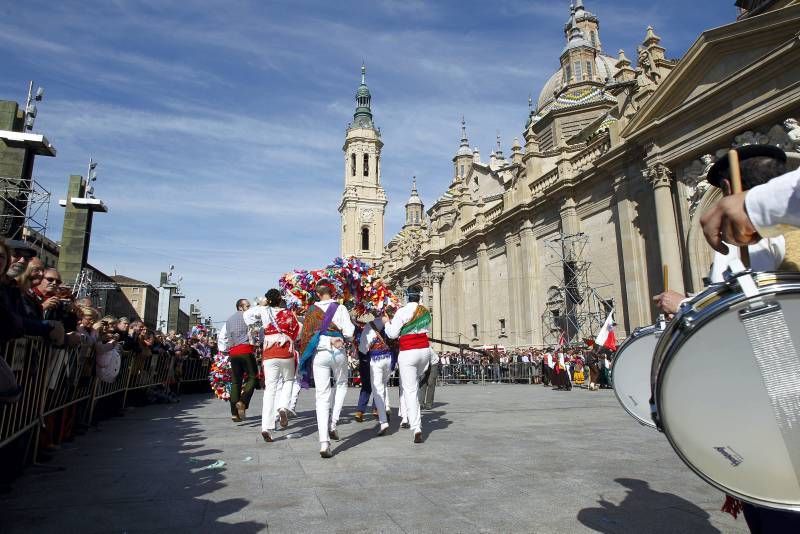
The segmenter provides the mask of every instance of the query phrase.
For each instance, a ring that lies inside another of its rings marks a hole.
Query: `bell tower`
[[[387,203],[387,197],[381,183],[380,155],[383,144],[380,138],[380,130],[374,125],[371,109],[371,94],[366,84],[366,67],[362,63],[361,72],[361,82],[355,95],[356,107],[352,123],[347,126],[345,142],[343,147],[345,176],[343,197],[338,209],[341,216],[341,255],[346,258],[352,256],[371,263],[379,261],[383,253],[384,239],[384,214]]]

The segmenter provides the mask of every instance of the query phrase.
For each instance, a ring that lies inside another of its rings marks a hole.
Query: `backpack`
[[[108,383],[113,383],[116,379],[119,373],[121,365],[121,357],[118,346],[116,344],[114,348],[107,352],[97,355],[97,362],[96,367],[98,380]]]

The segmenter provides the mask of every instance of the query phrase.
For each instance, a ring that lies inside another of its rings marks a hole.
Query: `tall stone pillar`
[[[540,271],[537,244],[531,221],[526,219],[522,224],[519,234],[520,238],[520,248],[518,258],[519,271],[521,274],[520,303],[522,323],[521,330],[525,333],[526,341],[533,345],[540,345],[543,341],[540,322],[542,300],[546,297],[543,293],[538,295],[540,287]]]
[[[684,288],[681,257],[680,252],[680,243],[670,185],[672,178],[672,172],[662,163],[657,163],[647,169],[646,174],[654,189],[654,198],[659,241],[659,248],[661,259],[661,264],[668,266],[668,289],[681,293],[685,292]]]
[[[627,333],[638,327],[653,323],[651,312],[652,307],[648,281],[647,260],[645,245],[640,229],[635,226],[634,221],[637,217],[634,189],[623,174],[613,183],[614,195],[614,200],[612,205],[616,224],[618,249],[621,254],[620,266],[623,276],[621,287],[625,300],[625,313],[617,316],[617,320],[622,320]]]
[[[489,263],[487,246],[485,242],[481,241],[477,249],[479,288],[479,300],[480,312],[479,339],[482,344],[487,344],[494,341],[490,337],[492,332],[489,302],[490,298],[489,279]]]
[[[433,304],[435,309],[432,319],[433,323],[432,325],[433,337],[437,339],[444,339],[442,329],[444,308],[442,304],[441,284],[443,277],[442,272],[434,272],[430,274],[432,285]],[[442,351],[444,347],[440,344],[436,344],[438,351]]]
[[[575,200],[571,197],[566,197],[560,209],[562,232],[566,235],[574,235],[580,232],[580,222],[577,213]]]
[[[455,330],[457,334],[464,334],[463,338],[468,339],[465,329],[465,309],[466,303],[464,282],[465,284],[465,278],[464,259],[459,253],[455,258],[454,267],[454,282],[451,290],[452,298],[450,303],[454,316]]]
[[[524,331],[522,313],[520,307],[520,278],[525,275],[520,270],[517,258],[518,254],[518,250],[519,237],[507,229],[505,235],[507,275],[508,293],[508,305],[509,315],[507,319],[507,331],[511,332],[509,339],[512,345],[516,346],[524,343],[522,333]]]

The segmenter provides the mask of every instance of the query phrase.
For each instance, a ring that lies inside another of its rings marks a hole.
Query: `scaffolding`
[[[8,239],[22,240],[26,237],[23,233],[23,228],[28,228],[33,231],[28,235],[33,236],[32,245],[42,251],[44,247],[44,239],[46,235],[48,224],[51,193],[34,179],[6,177],[0,177],[0,234]]]
[[[115,291],[119,289],[118,283],[110,282],[97,282],[93,280],[94,276],[94,270],[84,267],[76,277],[76,281],[72,287],[73,293],[77,299],[86,298],[90,298],[93,304],[101,313],[105,313],[108,303],[108,295],[109,291]]]
[[[548,252],[548,262],[546,266],[560,285],[552,286],[548,292],[544,311],[541,318],[543,339],[546,344],[557,345],[563,336],[565,344],[582,344],[584,340],[593,338],[603,325],[608,314],[614,307],[613,298],[602,298],[601,293],[607,293],[612,284],[607,282],[597,283],[594,276],[594,283],[590,281],[591,262],[583,257],[590,238],[584,233],[580,233],[569,235],[561,233],[558,237],[545,242]]]

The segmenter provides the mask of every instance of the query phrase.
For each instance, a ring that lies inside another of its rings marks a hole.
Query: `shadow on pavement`
[[[710,516],[706,511],[689,501],[670,493],[660,492],[652,490],[646,481],[627,478],[619,478],[614,481],[630,490],[619,505],[608,502],[601,494],[598,507],[581,509],[577,516],[578,521],[587,527],[602,533],[617,534],[631,532],[666,533],[688,532],[706,534],[721,532],[710,523]]]
[[[73,451],[60,451],[65,469],[61,473],[26,474],[18,480],[14,491],[0,499],[2,532],[77,532],[81,533],[167,530],[246,534],[264,531],[267,525],[236,516],[251,503],[230,490],[237,474],[227,474],[229,465],[218,459],[224,451],[208,447],[203,431],[205,421],[191,412],[209,399],[208,395],[184,395],[181,403],[151,411],[151,407],[137,409],[128,415],[124,424],[105,423],[97,432],[77,439]],[[164,418],[164,409],[169,409],[169,415]],[[221,496],[211,497],[217,491]]]

